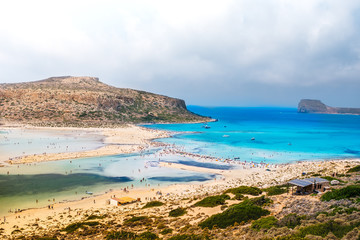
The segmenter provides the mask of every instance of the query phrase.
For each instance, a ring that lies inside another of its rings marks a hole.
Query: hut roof
[[[311,185],[315,183],[322,183],[329,182],[328,180],[321,178],[317,178],[317,177],[315,178],[298,179],[295,179],[288,182],[290,184],[301,187],[305,187]]]

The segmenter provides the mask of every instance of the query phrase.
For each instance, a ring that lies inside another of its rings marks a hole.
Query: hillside
[[[39,126],[112,126],[127,123],[172,122],[183,122],[206,121],[210,119],[192,113],[188,111],[183,100],[132,89],[125,89],[113,87],[100,82],[98,78],[90,77],[75,77],[68,76],[64,77],[54,77],[39,81],[11,84],[0,84],[0,117],[3,122],[7,122],[26,123]]]
[[[360,108],[345,108],[331,107],[326,105],[319,100],[303,99],[299,102],[298,107],[298,112],[301,113],[317,113],[338,114],[347,114],[360,115]]]

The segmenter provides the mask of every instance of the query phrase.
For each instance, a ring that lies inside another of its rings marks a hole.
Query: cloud
[[[282,0],[204,1],[89,1],[8,1],[0,4],[0,21],[7,24],[0,24],[0,82],[30,81],[58,75],[87,75],[100,77],[102,81],[120,87],[137,88],[182,98],[193,104],[220,105],[295,105],[298,99],[308,94],[315,98],[325,97],[324,101],[337,102],[333,94],[345,92],[347,96],[338,101],[344,105],[351,105],[353,100],[360,100],[357,95],[349,98],[359,90],[360,63],[359,59],[360,47],[360,2],[353,0],[344,1],[324,0],[306,0],[299,2]]]

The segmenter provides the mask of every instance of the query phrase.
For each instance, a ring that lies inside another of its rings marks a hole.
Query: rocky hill
[[[107,126],[120,125],[124,123],[174,122],[183,122],[206,121],[210,119],[195,114],[188,111],[183,100],[168,97],[147,92],[113,87],[100,82],[98,78],[90,77],[75,77],[68,76],[64,77],[54,77],[39,81],[11,84],[0,84],[0,117],[2,121],[21,123],[44,126]]]
[[[338,114],[349,114],[360,115],[360,108],[345,108],[331,107],[326,105],[319,100],[303,99],[299,102],[298,107],[298,112],[301,113],[317,113]]]

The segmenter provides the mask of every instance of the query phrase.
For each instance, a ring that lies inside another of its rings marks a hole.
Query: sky
[[[12,0],[0,2],[0,83],[13,83],[39,80],[54,76],[96,76],[103,82],[117,87],[138,89],[183,99],[190,105],[217,106],[273,106],[296,107],[301,98],[319,99],[331,106],[360,107],[360,0],[304,0],[300,1],[282,0],[223,0],[219,1],[205,0],[168,0],[94,1],[88,0],[67,1]]]

